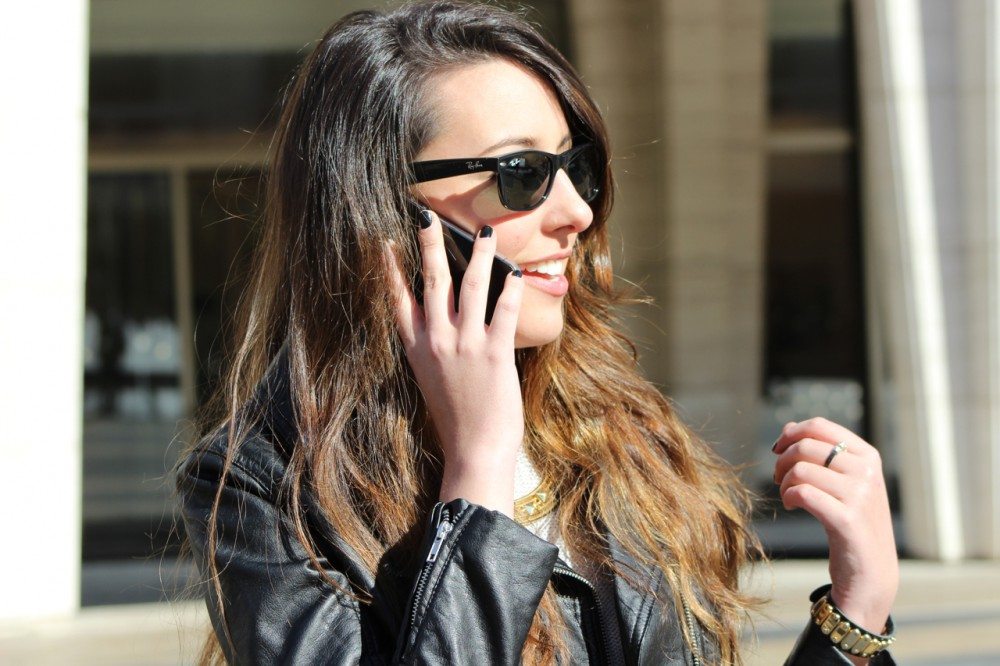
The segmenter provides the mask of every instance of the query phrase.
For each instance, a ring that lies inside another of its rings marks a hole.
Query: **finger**
[[[796,421],[791,421],[785,423],[780,434],[774,443],[771,449],[773,453],[779,453],[787,447],[787,441],[786,434],[792,427],[796,425]]]
[[[794,442],[806,438],[810,438],[835,444],[841,441],[848,442],[848,449],[854,453],[860,454],[874,448],[847,428],[821,417],[815,417],[804,421],[786,424],[773,449],[774,453],[780,454]]]
[[[811,484],[804,483],[791,486],[783,492],[782,499],[784,507],[789,510],[802,509],[817,518],[827,532],[841,532],[846,524],[848,511],[846,506],[830,494]]]
[[[810,485],[825,492],[841,502],[846,502],[851,495],[851,491],[849,479],[843,475],[830,469],[814,463],[803,461],[799,461],[794,464],[781,479],[779,493],[783,497],[787,490],[796,485]]]
[[[450,310],[453,306],[453,301],[449,294],[452,290],[452,280],[446,254],[440,218],[432,211],[428,209],[420,213],[427,215],[431,224],[419,230],[418,234],[421,256],[421,268],[424,285],[423,294],[423,305],[426,328],[431,335],[440,334],[441,329],[451,324]]]
[[[424,325],[423,313],[404,276],[400,260],[393,242],[389,241],[384,250],[383,258],[390,283],[390,289],[393,296],[394,308],[397,327],[405,347],[409,348],[414,344],[418,331],[422,330]]]
[[[523,297],[524,281],[520,270],[515,270],[506,276],[503,290],[498,298],[488,332],[491,339],[499,348],[513,350],[518,318]]]
[[[484,330],[487,295],[491,276],[493,259],[496,251],[496,235],[492,227],[486,225],[480,230],[475,240],[470,261],[463,277],[459,297],[459,327],[463,336],[476,333],[482,334]]]
[[[835,445],[828,442],[810,438],[806,438],[797,441],[788,446],[778,457],[775,466],[775,473],[774,478],[776,483],[780,483],[785,473],[794,465],[799,462],[809,462],[823,466]],[[843,461],[837,459],[841,456],[846,456],[846,451],[835,457],[831,464],[831,468],[836,464],[836,471],[843,471],[842,465]]]

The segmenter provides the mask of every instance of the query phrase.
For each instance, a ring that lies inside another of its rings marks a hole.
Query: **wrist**
[[[870,633],[877,634],[884,633],[890,614],[892,603],[881,600],[864,600],[850,597],[839,592],[836,588],[831,588],[828,594],[830,601],[862,628]]]
[[[491,459],[476,458],[469,460],[446,460],[443,472],[439,497],[441,501],[447,502],[460,497],[470,502],[512,517],[514,512],[514,468],[517,460],[511,456],[509,461],[502,457]]]

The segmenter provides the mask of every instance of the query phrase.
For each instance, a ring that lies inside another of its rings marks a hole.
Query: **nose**
[[[554,230],[564,227],[572,227],[572,231],[579,233],[588,228],[593,223],[593,211],[588,203],[581,197],[564,169],[559,169],[557,173],[545,207],[547,208],[546,225]]]

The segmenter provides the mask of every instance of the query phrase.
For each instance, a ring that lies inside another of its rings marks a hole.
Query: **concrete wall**
[[[25,618],[72,613],[78,606],[80,557],[81,404],[85,226],[87,58],[87,1],[74,0],[61,3],[55,13],[46,3],[7,3],[0,7],[0,25],[5,26],[0,44],[0,74],[5,96],[0,108],[0,273],[0,376],[4,377],[0,389],[0,458],[3,468],[0,498],[4,536],[0,559],[0,619]]]

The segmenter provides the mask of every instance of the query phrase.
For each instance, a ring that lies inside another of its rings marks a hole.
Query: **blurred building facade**
[[[859,432],[882,450],[899,520],[899,541],[908,555],[938,559],[1000,558],[1000,296],[998,230],[1000,9],[994,0],[851,2],[844,0],[549,0],[531,3],[531,16],[577,65],[610,123],[618,188],[612,227],[617,271],[657,300],[655,306],[628,314],[646,372],[677,404],[683,415],[733,462],[746,466],[745,479],[765,496],[772,495],[770,445],[784,422],[822,414]],[[0,225],[7,237],[1,296],[8,312],[0,355],[9,378],[2,459],[9,466],[48,472],[18,477],[0,492],[11,513],[9,533],[30,535],[37,548],[0,557],[5,590],[0,617],[69,613],[80,605],[155,598],[161,591],[140,578],[113,594],[86,587],[87,570],[115,573],[140,557],[153,564],[175,552],[168,470],[187,442],[191,412],[214,389],[229,317],[254,237],[267,139],[279,112],[279,91],[327,25],[349,11],[372,6],[359,0],[117,2],[76,0],[56,20],[60,34],[30,73],[18,62],[53,20],[40,6],[0,10],[19,19],[20,40],[7,40],[0,70],[33,100],[0,109],[0,152],[31,157],[10,161],[0,185]],[[822,551],[819,525],[774,510],[761,512],[759,528],[775,554]],[[41,568],[53,573],[43,594],[23,572]],[[40,200],[53,227],[23,223]]]

